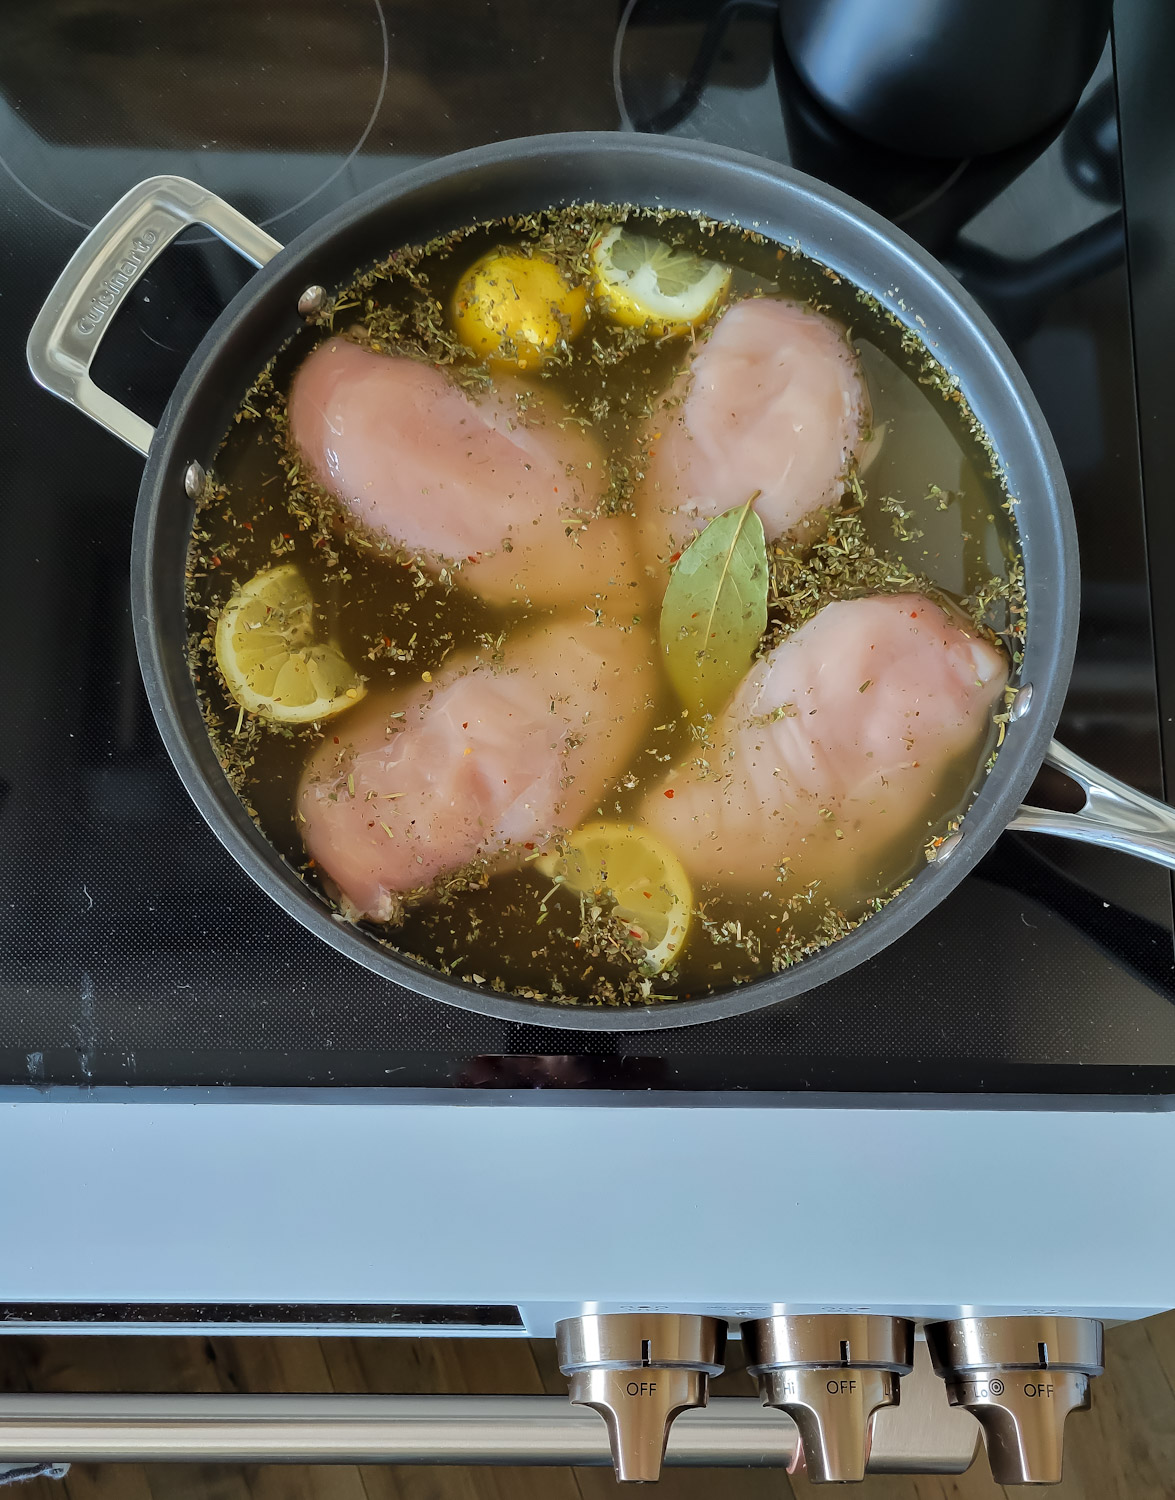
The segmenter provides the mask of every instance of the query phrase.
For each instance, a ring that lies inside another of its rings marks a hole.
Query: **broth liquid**
[[[416,684],[454,652],[505,639],[531,613],[493,608],[463,588],[437,581],[392,546],[372,548],[330,524],[305,526],[300,498],[293,506],[282,429],[283,396],[298,365],[329,327],[308,327],[291,342],[248,396],[218,455],[212,485],[197,515],[189,580],[193,670],[225,768],[271,843],[314,884],[293,812],[306,759],[322,738],[345,734],[346,714],[315,727],[289,729],[243,716],[223,685],[211,650],[216,616],[236,585],[277,562],[296,562],[315,600],[322,638],[332,637],[372,688]],[[728,226],[705,224],[683,215],[649,217],[601,208],[593,216],[682,244],[734,269],[730,298],[776,294],[810,304],[846,326],[860,357],[882,445],[844,510],[858,513],[860,536],[884,558],[976,615],[993,596],[985,618],[1000,632],[1023,620],[1013,508],[971,415],[925,348],[847,283],[811,260]],[[839,936],[900,888],[925,863],[925,844],[968,806],[998,737],[994,722],[986,740],[950,769],[926,830],[891,847],[884,862],[839,908],[784,884],[758,895],[698,889],[690,936],[675,968],[650,980],[635,976],[631,964],[591,956],[578,944],[582,915],[577,897],[526,868],[494,875],[484,887],[410,907],[399,927],[365,925],[396,950],[444,973],[513,993],[592,1003],[682,998],[748,982]],[[641,469],[636,434],[688,355],[688,339],[649,340],[611,327],[596,313],[567,362],[546,368],[540,378],[560,395],[570,415],[590,422],[611,462],[617,504]],[[392,270],[337,298],[332,310],[336,335],[357,318],[383,329],[431,296],[441,309],[469,265],[488,250],[545,236],[570,245],[585,244],[582,208],[543,215],[527,231],[514,224],[481,225],[425,252],[405,277]],[[691,747],[691,731],[662,671],[652,728],[622,783],[610,788],[593,810],[601,818],[629,820],[650,786]],[[472,356],[454,373],[476,377]]]

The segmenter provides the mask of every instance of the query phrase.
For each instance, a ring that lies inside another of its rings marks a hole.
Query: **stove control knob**
[[[1102,1325],[1090,1319],[1034,1316],[964,1318],[927,1325],[925,1332],[935,1370],[946,1382],[950,1404],[971,1410],[981,1425],[993,1479],[999,1484],[1057,1483],[1061,1481],[1065,1421],[1072,1410],[1089,1408],[1090,1378],[1103,1372]]]
[[[783,1409],[793,1418],[799,1430],[807,1473],[813,1481],[858,1481],[864,1479],[871,1439],[871,1418],[877,1409],[899,1403],[899,1377],[910,1372],[913,1361],[913,1324],[903,1319],[858,1314],[777,1316],[743,1323],[741,1330],[749,1371],[758,1378],[762,1404]]]
[[[707,1405],[709,1377],[722,1372],[725,1347],[726,1323],[698,1314],[589,1314],[560,1321],[556,1327],[559,1367],[568,1378],[571,1403],[593,1407],[605,1420],[618,1481],[657,1481],[671,1423],[682,1410]]]

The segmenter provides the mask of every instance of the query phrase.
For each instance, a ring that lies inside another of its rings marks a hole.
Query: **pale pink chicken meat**
[[[650,638],[641,628],[588,618],[581,623],[561,616],[512,637],[498,663],[483,653],[455,659],[436,674],[436,680],[409,690],[376,695],[338,721],[306,767],[297,801],[299,828],[318,869],[338,889],[348,912],[384,921],[394,917],[404,896],[479,859],[503,869],[593,813],[608,783],[626,768],[647,728],[653,693]]]
[[[732,305],[697,350],[655,414],[649,431],[650,457],[636,503],[644,560],[651,565],[670,561],[709,520],[759,491],[755,504],[769,541],[792,530],[814,512],[838,500],[850,461],[863,444],[870,421],[868,395],[856,355],[838,324],[791,301],[755,297]]]
[[[456,578],[492,603],[547,606],[573,598],[606,597],[620,608],[619,592],[640,580],[630,519],[596,514],[608,478],[603,453],[579,424],[567,421],[555,397],[504,377],[497,379],[493,390],[474,401],[440,370],[404,357],[375,353],[339,337],[324,342],[307,357],[294,379],[289,401],[290,435],[318,482],[338,499],[363,528],[401,545],[435,571],[448,561],[461,564]]]
[[[1005,655],[962,620],[920,594],[910,593],[831,602],[750,670],[711,730],[706,777],[694,758],[676,767],[645,799],[642,818],[679,853],[694,878],[736,888],[781,889],[770,883],[785,875],[784,895],[819,879],[822,896],[835,903],[900,877],[914,843],[926,842],[935,822],[951,811],[976,765],[1008,675]],[[959,780],[959,762],[972,756]]]

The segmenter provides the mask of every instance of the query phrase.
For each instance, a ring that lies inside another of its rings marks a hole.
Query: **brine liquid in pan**
[[[1024,630],[1024,592],[1012,497],[959,389],[922,342],[859,290],[815,261],[742,230],[684,215],[590,205],[479,226],[395,254],[326,301],[247,392],[197,508],[189,568],[192,668],[225,772],[269,839],[345,920],[441,972],[496,990],[566,1003],[647,1003],[708,994],[789,966],[844,934],[904,886],[950,834],[997,754]]]

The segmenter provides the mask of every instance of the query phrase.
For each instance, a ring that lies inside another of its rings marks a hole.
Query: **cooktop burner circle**
[[[280,134],[283,172],[267,179],[267,198],[256,220],[264,227],[276,226],[324,192],[362,151],[383,107],[389,77],[390,43],[383,0],[336,0],[316,29],[303,14],[295,31],[283,22],[281,13],[189,1],[190,26],[177,26],[173,7],[156,24],[149,10],[117,3],[90,14],[67,9],[50,19],[60,57],[69,61],[49,86],[35,68],[16,72],[37,84],[37,98],[5,84],[0,110],[7,114],[0,172],[52,215],[88,231],[109,207],[113,168],[126,189],[155,172],[178,172],[227,197],[240,199],[240,161],[250,149],[270,155]],[[340,111],[359,73],[377,82],[372,95],[365,91]],[[13,45],[39,51],[46,39],[31,26]],[[53,102],[57,92],[73,96],[64,118]],[[79,158],[88,156],[100,170],[79,170]],[[352,86],[347,91],[333,87],[341,78]],[[366,57],[375,65],[356,67]]]

